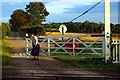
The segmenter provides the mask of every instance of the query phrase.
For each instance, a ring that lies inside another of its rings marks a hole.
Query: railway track
[[[3,72],[2,76],[3,76],[2,80],[29,80],[27,79],[32,80],[119,80],[119,77],[113,76],[109,76],[97,73],[97,72],[88,71],[83,69],[42,69],[38,68],[32,69],[28,68],[30,69],[26,68],[25,69],[23,68],[17,68],[9,67],[5,67],[3,68]]]

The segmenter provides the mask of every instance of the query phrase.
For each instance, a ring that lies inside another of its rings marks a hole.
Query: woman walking
[[[31,35],[32,39],[32,48],[31,55],[33,56],[33,60],[38,60],[39,58],[38,59],[39,54],[39,50],[40,48],[38,43],[38,39],[36,35],[37,34],[32,33]]]

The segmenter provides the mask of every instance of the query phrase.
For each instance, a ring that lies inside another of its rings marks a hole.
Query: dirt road
[[[22,36],[21,38],[18,32],[11,32],[11,36],[6,40],[11,44],[12,48],[13,49],[9,52],[12,53],[18,54],[21,53],[25,53],[26,42],[24,38],[23,40]]]

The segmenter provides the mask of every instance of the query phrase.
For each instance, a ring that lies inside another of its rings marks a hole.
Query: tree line
[[[104,30],[104,23],[100,22],[98,23],[87,21],[83,21],[85,22],[72,22],[58,23],[44,24],[42,25],[47,29],[45,30],[53,32],[58,31],[60,25],[62,24],[66,25],[67,29],[67,32],[82,33],[102,33]],[[110,25],[111,29],[111,32],[114,33],[120,33],[120,24],[115,24],[111,23]]]

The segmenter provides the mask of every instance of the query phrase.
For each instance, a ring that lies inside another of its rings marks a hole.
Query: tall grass
[[[74,56],[66,55],[62,55],[58,54],[60,55],[57,54],[53,56],[55,56],[55,58],[56,58],[63,61],[68,62],[76,67],[81,68],[120,68],[120,64],[107,63],[103,60],[105,59],[100,56],[101,55],[93,54],[82,54]]]
[[[0,46],[0,48],[2,48],[0,51],[0,57],[2,61],[1,60],[2,64],[1,62],[0,64],[5,65],[7,65],[9,60],[9,52],[11,48],[10,44],[4,40],[2,40]]]

